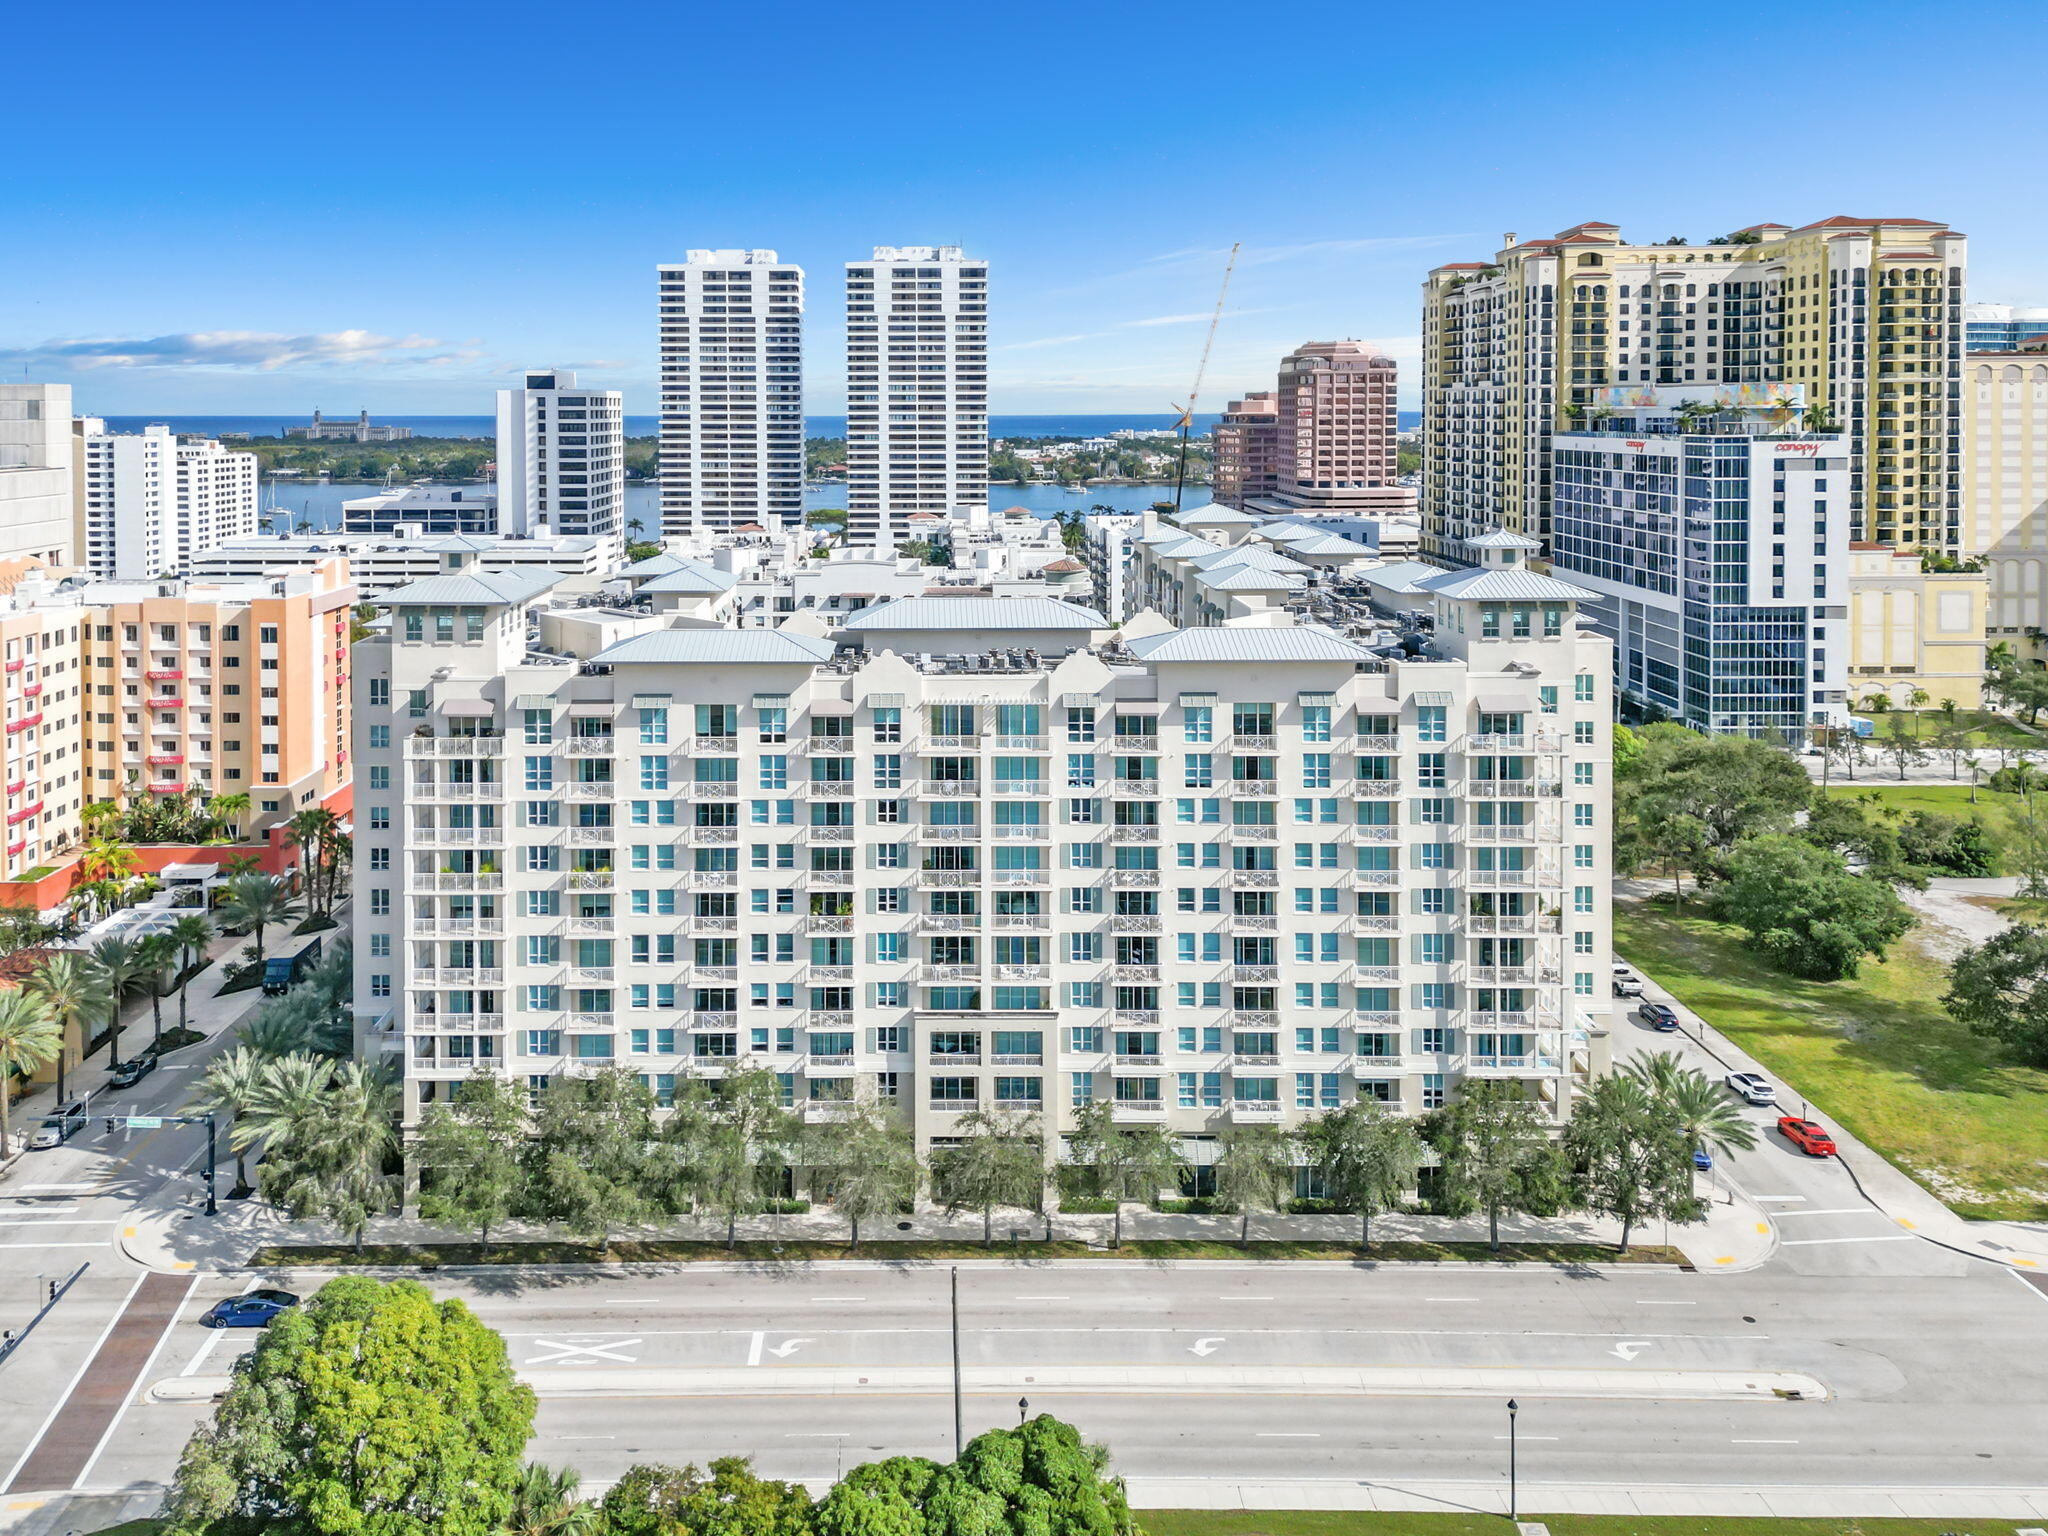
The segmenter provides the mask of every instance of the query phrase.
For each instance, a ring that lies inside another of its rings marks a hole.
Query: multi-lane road
[[[1870,1207],[1838,1164],[1806,1159],[1769,1136],[1724,1169],[1774,1217],[1781,1245],[1766,1264],[1737,1274],[1642,1268],[1089,1263],[963,1267],[959,1275],[967,1430],[1015,1420],[1019,1399],[1077,1422],[1134,1478],[1497,1484],[1503,1467],[1506,1398],[1517,1398],[1522,1479],[1538,1503],[1544,1484],[2003,1488],[2048,1486],[2048,1297],[2013,1272],[1928,1244]],[[635,1462],[750,1454],[767,1474],[824,1479],[846,1464],[894,1452],[949,1454],[953,1432],[947,1275],[933,1268],[868,1264],[434,1277],[436,1292],[461,1296],[506,1337],[513,1361],[542,1394],[533,1454],[604,1482]],[[92,1268],[0,1372],[0,1501],[44,1490],[160,1486],[232,1360],[255,1336],[202,1329],[197,1315],[255,1280],[204,1271],[146,1277],[118,1243],[136,1200],[167,1180],[187,1189],[197,1133],[168,1131],[108,1145],[98,1131],[0,1187],[0,1326],[19,1326],[39,1280],[90,1259]],[[138,1109],[185,1092],[160,1073]]]

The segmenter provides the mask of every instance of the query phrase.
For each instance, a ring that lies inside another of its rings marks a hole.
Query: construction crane
[[[1199,394],[1227,296],[1228,287],[1242,242],[1236,242],[1230,249],[1216,307],[1211,319],[1187,404],[1184,408],[1176,404],[1172,408],[1179,413],[1177,427],[1180,438],[1174,507],[1176,515],[1181,511],[1183,498],[1191,429]]]

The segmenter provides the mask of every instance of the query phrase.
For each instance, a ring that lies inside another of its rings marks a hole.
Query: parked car
[[[1815,1157],[1837,1156],[1837,1148],[1829,1133],[1818,1123],[1795,1116],[1781,1116],[1776,1124],[1779,1132],[1807,1155]]]
[[[1694,1149],[1692,1155],[1693,1164],[1696,1170],[1704,1172],[1712,1171],[1713,1161],[1710,1151],[1701,1145]]]
[[[1640,1017],[1652,1028],[1660,1032],[1678,1032],[1679,1022],[1674,1010],[1668,1006],[1657,1002],[1643,1002],[1639,1009]]]
[[[111,1087],[122,1088],[133,1087],[158,1067],[158,1060],[154,1053],[146,1051],[114,1067],[109,1080]]]
[[[212,1328],[255,1328],[264,1327],[299,1301],[293,1293],[271,1289],[259,1289],[217,1303],[199,1318],[202,1325]]]
[[[1614,996],[1624,998],[1641,998],[1644,989],[1642,978],[1635,973],[1625,964],[1617,962],[1613,966],[1612,990]]]
[[[294,955],[270,955],[266,960],[261,983],[262,992],[266,995],[282,995],[305,978],[320,960],[322,953],[322,940],[316,936]]]
[[[87,1118],[83,1102],[73,1102],[43,1120],[38,1128],[28,1139],[27,1150],[46,1150],[56,1148],[86,1126]]]
[[[1738,1071],[1727,1074],[1724,1080],[1727,1087],[1753,1105],[1768,1106],[1776,1104],[1775,1088],[1759,1074]]]

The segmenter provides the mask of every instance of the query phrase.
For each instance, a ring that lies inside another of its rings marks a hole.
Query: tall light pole
[[[958,1297],[958,1271],[956,1265],[950,1270],[953,1396],[956,1460],[964,1453],[964,1423],[962,1401],[961,1360]]]
[[[1516,1420],[1518,1412],[1518,1403],[1512,1398],[1506,1403],[1510,1424],[1510,1521],[1518,1521],[1518,1495],[1516,1449]]]

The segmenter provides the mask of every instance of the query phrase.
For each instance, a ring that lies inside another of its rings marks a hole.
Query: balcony
[[[918,794],[943,798],[958,798],[979,796],[981,786],[978,780],[926,780],[921,781]]]
[[[562,751],[565,756],[583,758],[613,756],[615,740],[611,735],[590,737],[573,737],[562,743]]]
[[[811,916],[806,919],[804,931],[809,934],[818,935],[851,934],[854,927],[854,919],[850,916]]]
[[[153,669],[145,671],[144,676],[148,681],[183,681],[185,676],[183,670],[174,668],[168,669]]]
[[[429,735],[415,735],[405,739],[404,754],[407,758],[451,757],[456,758],[482,758],[503,756],[505,738],[497,736],[474,736],[440,737]]]
[[[1254,965],[1238,964],[1232,966],[1232,976],[1234,981],[1240,983],[1265,983],[1276,982],[1279,978],[1279,969],[1277,965]]]
[[[186,785],[181,781],[153,781],[146,786],[151,794],[178,794],[184,792]]]
[[[927,1106],[930,1111],[942,1113],[969,1113],[974,1111],[980,1106],[975,1098],[957,1099],[929,1099]]]
[[[615,872],[611,870],[574,870],[568,874],[568,888],[576,890],[605,891],[613,890],[615,883]]]
[[[8,814],[6,818],[6,824],[11,827],[29,820],[42,810],[44,803],[41,799],[31,804]]]
[[[983,1057],[980,1052],[935,1052],[929,1055],[929,1064],[935,1067],[977,1067],[982,1064]]]
[[[1121,1099],[1114,1101],[1112,1108],[1112,1121],[1137,1123],[1163,1120],[1165,1111],[1162,1100]]]
[[[1277,1123],[1284,1118],[1284,1110],[1276,1100],[1243,1100],[1232,1100],[1230,1114],[1233,1121],[1251,1123]]]
[[[37,712],[9,722],[5,726],[5,734],[12,735],[41,724],[43,719],[41,712]]]
[[[186,702],[182,697],[168,696],[154,696],[143,701],[148,708],[168,710],[182,709]]]

